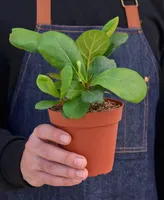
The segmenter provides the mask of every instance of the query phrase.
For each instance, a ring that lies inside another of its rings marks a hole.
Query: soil
[[[90,109],[89,107],[89,112],[96,112],[109,111],[109,110],[118,108],[121,106],[117,103],[109,100],[108,101],[104,101],[104,103],[103,104],[97,103],[95,103],[91,104]]]
[[[102,104],[99,103],[95,103],[91,104],[88,112],[92,112],[90,113],[96,112],[109,111],[109,110],[118,108],[122,105],[119,105],[118,103],[108,100],[109,101],[104,101],[104,103]],[[62,106],[60,105],[58,105],[52,108],[52,109],[57,112],[61,112],[62,110]]]

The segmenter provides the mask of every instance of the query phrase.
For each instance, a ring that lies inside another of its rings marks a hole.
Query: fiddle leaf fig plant
[[[36,81],[38,88],[45,93],[52,96],[52,100],[43,100],[36,104],[34,108],[41,110],[48,109],[52,109],[59,105],[62,106],[62,112],[63,116],[72,119],[79,119],[86,115],[89,111],[90,105],[94,103],[104,103],[104,94],[112,92],[122,99],[132,103],[138,103],[145,98],[147,91],[147,86],[144,80],[137,72],[127,68],[118,68],[114,60],[107,57],[110,55],[118,48],[128,40],[128,36],[126,33],[118,32],[116,30],[119,20],[118,16],[108,22],[101,30],[88,30],[81,34],[75,41],[68,36],[60,32],[54,31],[49,31],[41,34],[29,30],[18,28],[14,28],[10,36],[10,43],[17,48],[30,52],[37,52],[41,54],[48,63],[59,70],[58,74],[55,73],[39,74]]]

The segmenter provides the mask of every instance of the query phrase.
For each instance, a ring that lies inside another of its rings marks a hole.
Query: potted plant
[[[49,31],[42,34],[28,30],[19,28],[14,28],[10,36],[10,41],[12,45],[20,49],[31,52],[38,52],[53,66],[59,70],[58,74],[54,73],[50,73],[46,75],[39,74],[36,81],[37,85],[41,91],[52,96],[52,100],[43,100],[36,104],[34,108],[42,110],[48,109],[50,120],[52,124],[68,132],[72,137],[72,143],[62,148],[84,155],[88,161],[87,168],[89,172],[89,176],[95,176],[101,174],[105,174],[111,171],[113,166],[115,152],[118,124],[122,116],[123,102],[105,97],[105,93],[113,93],[124,100],[133,103],[138,103],[145,98],[147,91],[147,87],[143,78],[136,72],[127,68],[121,68],[117,67],[115,61],[107,57],[117,48],[128,40],[128,34],[122,33],[115,32],[118,25],[118,16],[108,22],[101,30],[89,30],[83,33],[74,41],[68,36],[60,32],[54,31]]]

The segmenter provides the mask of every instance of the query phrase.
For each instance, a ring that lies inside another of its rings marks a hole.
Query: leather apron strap
[[[51,0],[37,0],[37,24],[51,24]]]
[[[51,0],[37,0],[37,24],[51,24]],[[124,0],[121,0],[122,5],[125,9],[126,14],[127,18],[128,26],[130,28],[140,28],[141,26],[139,15],[138,8],[138,2],[139,1],[135,0],[136,5],[125,5]]]
[[[122,5],[125,9],[127,19],[128,27],[129,28],[141,28],[141,23],[139,15],[138,2],[138,0],[133,0],[135,1],[135,5],[125,5],[124,0],[121,0]]]

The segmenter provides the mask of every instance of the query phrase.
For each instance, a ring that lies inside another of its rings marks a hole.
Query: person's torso
[[[141,28],[137,27],[135,28],[118,28],[116,32],[126,32],[129,36],[127,43],[123,45],[109,57],[114,59],[119,67],[126,67],[135,70],[144,78],[148,79],[148,93],[145,99],[138,104],[133,104],[125,102],[123,118],[119,125],[115,161],[114,167],[112,172],[106,175],[103,175],[88,179],[78,186],[66,188],[62,187],[58,188],[52,187],[43,187],[35,190],[28,194],[26,190],[20,191],[19,196],[16,192],[11,196],[13,200],[17,199],[21,196],[22,199],[39,199],[41,198],[49,200],[53,199],[58,200],[75,200],[79,199],[84,200],[105,200],[109,199],[114,200],[157,200],[156,192],[153,162],[154,148],[155,122],[156,105],[157,105],[159,93],[159,67],[151,49]],[[29,137],[35,127],[40,124],[45,123],[50,123],[48,116],[47,111],[35,111],[35,103],[43,99],[49,99],[50,97],[40,92],[36,85],[36,79],[38,74],[42,73],[44,74],[56,70],[51,66],[37,53],[26,53],[22,64],[16,89],[12,100],[9,118],[9,129],[13,134],[22,135],[26,137]],[[87,26],[49,25],[42,25],[38,24],[36,30],[42,33],[49,30],[55,30],[65,33],[74,39],[75,39],[84,31],[91,29],[100,29],[103,27],[95,25],[91,27]],[[114,94],[112,97],[117,98]]]

